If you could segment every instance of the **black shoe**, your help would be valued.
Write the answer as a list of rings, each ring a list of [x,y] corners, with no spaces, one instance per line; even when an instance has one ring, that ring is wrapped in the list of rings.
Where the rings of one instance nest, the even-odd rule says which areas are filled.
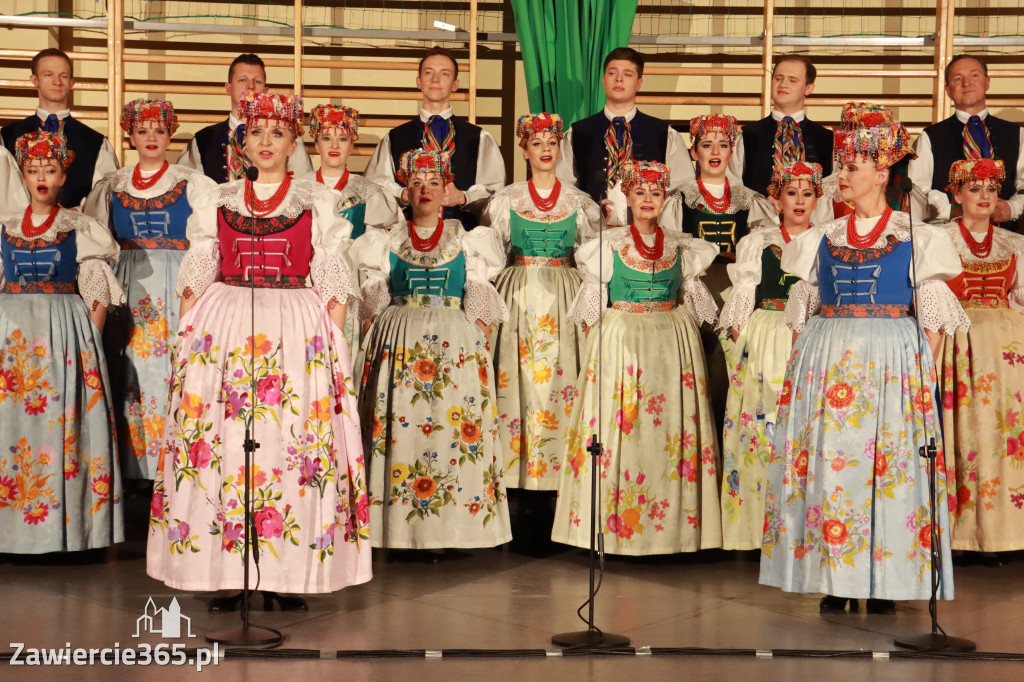
[[[281,611],[286,612],[308,612],[308,606],[304,599],[299,597],[283,595],[275,592],[267,591],[263,591],[263,611],[272,611],[274,602],[277,603]]]
[[[212,598],[208,605],[208,612],[214,614],[235,612],[239,610],[242,602],[242,593],[239,592],[233,595]]]
[[[819,604],[820,613],[840,613],[845,612],[848,601],[849,602],[851,611],[855,611],[859,608],[859,604],[856,599],[843,598],[830,595],[826,595],[821,600]]]
[[[893,614],[896,610],[896,606],[895,601],[886,599],[873,599],[869,598],[867,601],[867,613],[872,614]]]

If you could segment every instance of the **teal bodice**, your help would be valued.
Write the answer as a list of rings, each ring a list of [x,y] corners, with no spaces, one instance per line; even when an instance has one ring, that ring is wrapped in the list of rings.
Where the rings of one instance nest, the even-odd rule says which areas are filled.
[[[576,235],[576,213],[551,223],[545,223],[528,220],[514,211],[510,211],[510,232],[511,250],[514,256],[566,258],[572,256]]]
[[[681,283],[681,273],[679,265],[679,247],[675,248],[675,257],[670,259],[665,257],[658,261],[649,261],[628,257],[629,265],[619,251],[614,252],[613,270],[609,286],[609,295],[611,302],[623,301],[633,303],[664,302],[675,302]]]
[[[447,262],[429,266],[425,266],[404,260],[394,253],[390,253],[390,280],[392,296],[397,297],[420,296],[435,296],[462,297],[466,279],[466,261],[464,252],[460,251],[456,257]]]
[[[359,203],[344,209],[340,211],[339,215],[352,223],[353,227],[351,239],[355,239],[362,235],[365,231],[365,223],[366,203],[362,201]]]

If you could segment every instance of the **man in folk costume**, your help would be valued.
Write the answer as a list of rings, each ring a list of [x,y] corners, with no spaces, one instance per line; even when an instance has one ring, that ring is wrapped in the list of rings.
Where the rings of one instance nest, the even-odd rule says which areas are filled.
[[[575,184],[603,206],[610,226],[628,225],[625,195],[621,188],[621,168],[629,161],[656,161],[670,167],[672,184],[669,188],[670,193],[695,178],[694,168],[684,144],[679,135],[667,122],[639,111],[636,106],[636,97],[643,83],[644,57],[632,48],[622,47],[611,51],[604,60],[602,82],[606,97],[606,104],[602,111],[572,124],[562,141],[558,175],[562,181]]]
[[[420,148],[449,154],[454,180],[446,186],[442,202],[444,219],[459,219],[468,230],[476,226],[483,209],[490,197],[505,185],[505,168],[501,153],[493,137],[479,127],[452,114],[451,97],[459,88],[458,65],[454,56],[444,48],[432,47],[420,61],[416,83],[423,96],[419,116],[391,130],[380,141],[366,168],[364,177],[379,184],[398,199],[403,208],[409,206],[409,191],[398,180],[396,173],[404,153]]]
[[[16,139],[26,134],[41,131],[62,135],[76,160],[74,172],[68,175],[65,183],[59,191],[58,204],[65,208],[75,208],[80,206],[96,182],[109,172],[117,170],[118,164],[112,145],[104,136],[71,116],[69,108],[69,97],[74,85],[71,60],[65,52],[55,48],[48,48],[36,54],[31,61],[31,82],[38,90],[38,104],[35,114],[0,129],[4,145],[10,153],[14,155]]]
[[[769,116],[743,127],[729,167],[730,174],[741,180],[744,186],[766,196],[775,169],[800,161],[820,164],[825,177],[832,173],[833,134],[829,129],[808,119],[805,110],[806,97],[815,90],[816,68],[810,60],[803,56],[790,54],[778,57],[773,68],[771,90],[772,110]]]
[[[202,172],[219,184],[243,178],[250,161],[244,152],[246,123],[240,117],[240,103],[249,92],[262,93],[266,90],[266,71],[262,59],[255,54],[245,53],[235,58],[230,65],[225,90],[231,100],[231,109],[227,119],[199,130],[180,155],[176,163]],[[297,176],[310,173],[314,169],[304,145],[300,144],[288,160],[288,169]]]
[[[991,115],[987,109],[986,96],[990,83],[986,64],[977,57],[957,54],[945,68],[945,91],[954,103],[954,113],[949,118],[927,127],[918,138],[916,147],[917,159],[910,162],[909,176],[915,187],[928,196],[930,219],[949,220],[960,215],[960,207],[955,205],[947,187],[950,167],[958,160],[999,159],[1005,161],[1006,177],[999,194],[998,204],[992,218],[993,223],[1006,223],[1018,220],[1024,208],[1024,160],[1020,152],[1024,142],[1024,130],[1017,124]]]

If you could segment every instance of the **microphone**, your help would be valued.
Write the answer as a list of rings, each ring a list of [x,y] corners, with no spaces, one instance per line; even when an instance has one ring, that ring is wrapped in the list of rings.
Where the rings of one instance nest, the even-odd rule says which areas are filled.
[[[259,169],[253,166],[250,166],[245,169],[245,175],[247,179],[251,182],[255,182],[259,176]]]

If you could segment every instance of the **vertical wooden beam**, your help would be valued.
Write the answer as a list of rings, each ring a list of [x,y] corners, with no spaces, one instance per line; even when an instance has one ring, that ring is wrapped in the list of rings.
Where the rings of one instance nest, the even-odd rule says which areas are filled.
[[[468,95],[469,99],[468,118],[469,122],[475,123],[477,111],[477,64],[478,0],[471,0],[469,18],[469,75]]]
[[[504,42],[501,47],[501,91],[506,94],[500,100],[501,113],[500,138],[499,142],[511,149],[511,141],[515,139],[515,126],[519,113],[530,110],[529,104],[520,108],[516,98],[517,42]],[[513,8],[510,0],[503,0],[502,31],[508,33],[516,33]],[[506,153],[503,156],[507,182],[512,183],[514,179],[516,154]]]
[[[303,43],[303,0],[295,0],[294,3],[294,65],[293,69],[294,85],[294,93],[301,96],[302,92],[303,72],[302,65]]]
[[[118,163],[124,164],[124,152],[119,125],[119,118],[124,102],[124,0],[108,0],[107,51],[108,77],[108,126],[107,137],[111,140]]]
[[[66,52],[71,52],[75,51],[74,35],[74,29],[70,27],[61,27],[57,29],[57,47]],[[73,0],[58,0],[57,7],[62,16],[70,16],[74,14]],[[69,109],[74,109],[74,103],[75,93],[73,88],[69,93],[68,98],[68,105]],[[74,75],[74,68],[72,68],[72,75]]]
[[[933,64],[937,74],[933,87],[933,104],[932,121],[934,122],[944,119],[948,104],[944,86],[943,71],[950,57],[948,50],[951,45],[951,36],[946,37],[950,29],[949,15],[952,13],[951,0],[937,0],[936,13],[936,25],[934,45],[934,59]]]
[[[761,107],[761,117],[767,116],[771,110],[771,76],[774,47],[773,29],[775,0],[765,0],[764,6],[763,45]]]

